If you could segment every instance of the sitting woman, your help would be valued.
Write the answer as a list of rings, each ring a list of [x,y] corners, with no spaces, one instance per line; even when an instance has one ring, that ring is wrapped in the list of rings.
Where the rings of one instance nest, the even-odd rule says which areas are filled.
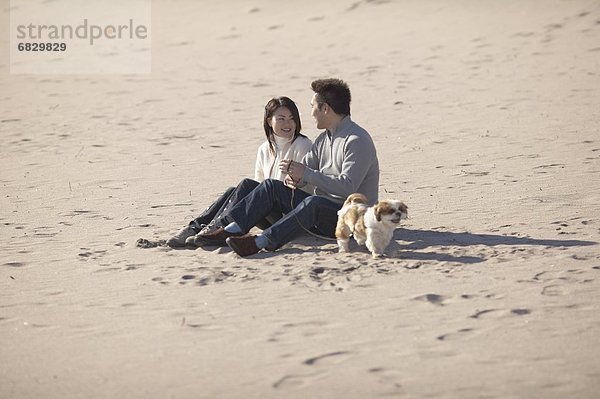
[[[211,245],[226,246],[226,242],[207,242],[200,237],[199,232],[206,233],[221,227],[220,219],[228,210],[258,186],[260,182],[266,179],[276,179],[284,181],[285,175],[277,168],[282,159],[291,159],[299,162],[312,146],[312,141],[301,133],[301,123],[298,109],[295,103],[288,97],[277,97],[270,100],[265,106],[264,121],[264,129],[267,140],[259,147],[256,162],[254,179],[244,179],[235,187],[231,187],[223,194],[199,216],[183,228],[167,241],[167,245],[175,247]],[[278,220],[277,214],[260,222],[259,228],[267,228],[271,224],[268,220]]]

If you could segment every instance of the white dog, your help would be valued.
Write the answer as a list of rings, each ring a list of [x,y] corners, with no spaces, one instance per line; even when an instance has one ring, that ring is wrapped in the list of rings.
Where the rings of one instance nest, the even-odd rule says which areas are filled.
[[[340,253],[341,252],[349,252],[349,239],[352,235],[359,245],[365,245],[375,258],[383,256],[385,249],[393,237],[393,232],[402,219],[406,219],[408,215],[407,207],[403,202],[395,200],[384,200],[380,201],[374,206],[368,208],[366,197],[359,193],[354,193],[347,198],[343,206],[338,213],[338,221],[335,232]]]

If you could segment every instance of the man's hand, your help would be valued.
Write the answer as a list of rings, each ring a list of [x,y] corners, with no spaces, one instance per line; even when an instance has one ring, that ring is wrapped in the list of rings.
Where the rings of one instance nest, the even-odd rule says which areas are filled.
[[[296,162],[292,160],[282,160],[279,165],[280,171],[287,174],[285,181],[286,185],[290,186],[295,188],[300,186],[300,183],[304,174],[305,169],[305,165],[299,162]]]

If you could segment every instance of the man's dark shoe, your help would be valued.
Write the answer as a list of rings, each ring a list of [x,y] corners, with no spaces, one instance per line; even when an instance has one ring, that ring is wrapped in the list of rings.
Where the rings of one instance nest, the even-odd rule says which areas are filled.
[[[252,235],[246,235],[241,237],[230,237],[226,239],[226,242],[229,247],[240,256],[245,257],[258,253],[260,250],[257,246],[255,240],[256,236]]]
[[[202,246],[216,246],[223,247],[227,246],[226,239],[230,237],[236,237],[244,235],[244,233],[230,233],[226,231],[223,227],[221,227],[211,232],[201,233],[196,234],[194,238],[194,244],[199,247]]]

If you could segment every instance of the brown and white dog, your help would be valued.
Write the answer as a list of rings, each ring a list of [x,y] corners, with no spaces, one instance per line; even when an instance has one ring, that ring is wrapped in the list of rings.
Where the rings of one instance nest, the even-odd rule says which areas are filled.
[[[352,235],[359,245],[365,245],[372,254],[373,258],[383,256],[385,249],[391,240],[395,229],[402,219],[406,219],[408,215],[407,207],[403,202],[395,200],[383,200],[368,208],[368,202],[366,197],[358,192],[348,196],[343,206],[338,213],[338,220],[335,233],[340,252],[349,252],[349,239]]]

